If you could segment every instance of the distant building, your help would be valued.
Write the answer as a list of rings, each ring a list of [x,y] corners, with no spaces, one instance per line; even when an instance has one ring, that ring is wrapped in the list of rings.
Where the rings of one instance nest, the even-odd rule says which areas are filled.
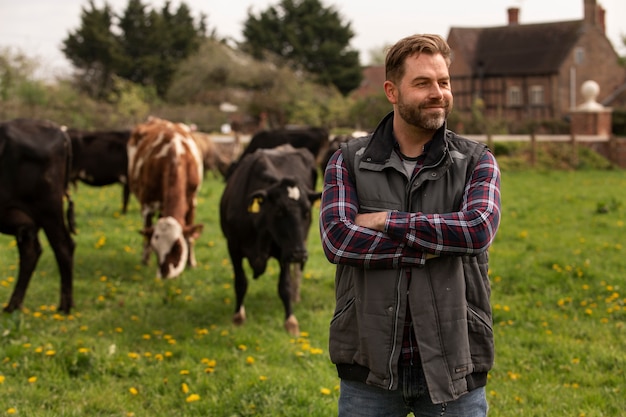
[[[605,106],[626,107],[626,69],[619,64],[619,57],[605,34],[605,10],[594,0],[583,0],[584,16],[582,20],[534,24],[519,24],[520,8],[508,8],[508,26],[477,28],[453,27],[449,30],[448,41],[453,52],[450,69],[455,109],[462,113],[469,111],[476,98],[483,99],[486,116],[496,116],[508,121],[524,123],[533,120],[563,119],[583,101],[580,92],[581,84],[590,79],[598,83],[600,90],[598,102]]]

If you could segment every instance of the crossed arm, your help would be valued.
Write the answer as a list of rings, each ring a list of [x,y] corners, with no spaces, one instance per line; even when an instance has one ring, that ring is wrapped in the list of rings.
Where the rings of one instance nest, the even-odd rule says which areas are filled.
[[[326,170],[320,213],[320,229],[324,251],[330,262],[370,268],[397,268],[403,266],[424,264],[428,258],[436,256],[477,254],[487,249],[492,242],[499,224],[500,214],[500,174],[494,156],[488,151],[479,162],[470,180],[466,186],[461,206],[457,212],[430,214],[392,211],[388,212],[360,213],[355,186],[349,176],[340,151],[333,156]]]

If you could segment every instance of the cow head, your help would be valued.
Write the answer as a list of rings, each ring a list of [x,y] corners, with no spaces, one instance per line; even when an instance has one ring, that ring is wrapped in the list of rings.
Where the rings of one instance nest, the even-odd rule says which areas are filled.
[[[313,202],[320,198],[321,193],[308,190],[298,185],[296,181],[290,178],[285,178],[268,187],[256,191],[248,197],[248,211],[253,217],[256,229],[260,236],[269,237],[274,245],[279,248],[281,261],[288,262],[304,263],[308,257],[305,244],[311,222],[311,207]],[[259,242],[268,241],[264,238],[260,238]],[[267,252],[271,248],[262,248]]]
[[[167,279],[174,278],[182,273],[189,259],[189,242],[198,238],[202,232],[203,224],[184,226],[173,217],[163,217],[159,219],[154,227],[147,228],[141,232],[150,241],[150,245],[157,257],[158,264],[157,277]]]

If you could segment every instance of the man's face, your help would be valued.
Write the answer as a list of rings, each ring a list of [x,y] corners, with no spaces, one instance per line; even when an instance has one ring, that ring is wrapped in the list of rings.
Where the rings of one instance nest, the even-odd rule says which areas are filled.
[[[432,55],[423,53],[407,58],[405,62],[405,73],[395,90],[395,104],[399,115],[407,124],[427,130],[436,130],[442,126],[452,108],[453,102],[448,68],[444,59],[440,54]]]

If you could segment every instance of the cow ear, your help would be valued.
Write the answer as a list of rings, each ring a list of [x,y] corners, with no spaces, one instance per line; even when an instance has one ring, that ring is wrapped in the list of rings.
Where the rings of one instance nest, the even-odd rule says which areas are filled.
[[[203,229],[203,224],[197,224],[195,225],[191,225],[185,226],[183,230],[183,234],[186,238],[190,238],[195,240],[199,238]]]
[[[153,227],[149,227],[139,231],[140,234],[149,239],[151,239],[152,235],[153,235],[154,229]]]
[[[320,192],[309,192],[307,196],[308,196],[308,200],[312,203],[322,198],[321,197],[322,193]]]
[[[251,194],[248,198],[249,204],[247,209],[249,213],[259,213],[261,208],[262,203],[267,196],[266,190],[258,190]]]

